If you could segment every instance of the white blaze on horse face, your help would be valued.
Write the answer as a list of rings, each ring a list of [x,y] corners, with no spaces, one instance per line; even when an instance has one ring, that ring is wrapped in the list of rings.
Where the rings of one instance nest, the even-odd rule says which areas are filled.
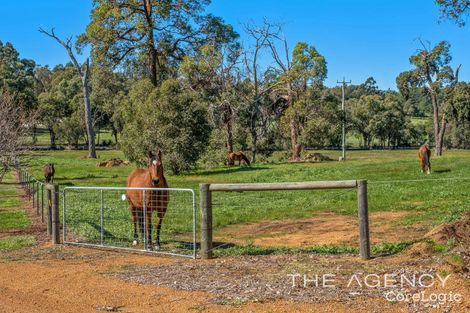
[[[157,160],[153,160],[152,164],[155,165],[157,165]]]

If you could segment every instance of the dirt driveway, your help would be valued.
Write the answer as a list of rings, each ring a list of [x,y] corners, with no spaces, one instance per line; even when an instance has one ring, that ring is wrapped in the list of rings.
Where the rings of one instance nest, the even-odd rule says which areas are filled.
[[[463,294],[463,302],[438,306],[434,303],[422,304],[385,301],[382,289],[345,288],[343,278],[354,273],[408,273],[437,273],[435,262],[424,254],[412,250],[401,255],[362,262],[357,256],[295,255],[245,256],[221,258],[209,261],[193,260],[126,254],[63,246],[54,247],[48,244],[42,245],[0,255],[0,312],[91,312],[108,311],[131,312],[312,312],[464,312],[470,308],[469,282],[459,274],[452,274],[445,288],[431,288],[435,291],[459,293]],[[301,281],[293,288],[290,273],[322,274],[331,272],[338,276],[338,286],[332,289],[311,286],[303,287]]]
[[[35,236],[37,243],[33,246],[10,252],[0,252],[0,313],[25,312],[29,313],[42,312],[210,312],[470,312],[470,284],[468,267],[451,267],[425,243],[419,243],[400,254],[364,261],[353,255],[283,254],[223,257],[208,261],[121,253],[50,244],[44,234],[44,227],[35,227],[37,220],[22,232]],[[386,275],[400,276],[427,275],[435,280],[438,274],[446,277],[450,275],[444,287],[436,284],[428,288],[401,286],[390,288],[382,286],[368,287],[347,284],[351,276],[357,276],[361,280],[370,273],[383,283]],[[440,304],[436,301],[388,301],[384,294],[390,291],[406,294],[428,293],[461,295],[461,301]],[[334,287],[324,287],[324,275],[334,275]],[[336,216],[329,216],[339,223],[349,223]],[[320,285],[313,282],[316,276],[320,277]],[[397,220],[403,216],[395,212]],[[28,214],[34,220],[33,211]],[[274,238],[276,234],[265,238]]]

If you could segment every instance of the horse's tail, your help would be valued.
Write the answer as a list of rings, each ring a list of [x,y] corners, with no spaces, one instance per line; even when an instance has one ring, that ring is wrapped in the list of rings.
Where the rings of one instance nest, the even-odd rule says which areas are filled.
[[[241,155],[243,159],[246,163],[248,165],[250,165],[250,162],[248,158],[242,153],[241,154]]]

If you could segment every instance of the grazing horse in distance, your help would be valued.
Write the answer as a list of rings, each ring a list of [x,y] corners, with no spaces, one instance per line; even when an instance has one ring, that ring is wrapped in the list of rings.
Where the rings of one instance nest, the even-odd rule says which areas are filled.
[[[138,241],[137,224],[138,222],[142,238],[147,237],[148,250],[152,250],[152,240],[151,236],[153,227],[152,220],[152,215],[153,211],[157,211],[157,217],[155,250],[159,250],[160,246],[160,233],[162,221],[168,206],[169,198],[169,190],[146,190],[144,200],[144,190],[133,190],[127,189],[126,193],[129,204],[129,208],[131,212],[134,228],[134,238],[133,245],[137,245]],[[164,176],[160,149],[156,155],[151,152],[148,153],[148,160],[147,168],[143,169],[136,169],[131,172],[127,179],[127,187],[148,188],[168,188],[167,182]],[[146,221],[147,234],[145,234],[144,223],[144,217]],[[144,203],[145,205],[145,213],[144,210]]]
[[[247,165],[250,165],[250,161],[248,159],[241,151],[236,151],[238,152],[232,152],[228,154],[228,162],[230,165],[234,165],[236,160],[238,160],[239,164],[238,164],[240,167],[242,159]]]
[[[421,170],[424,174],[424,171],[427,171],[427,175],[431,173],[431,165],[430,161],[431,151],[428,145],[425,144],[420,147],[418,151],[418,156],[420,160],[421,168]]]
[[[54,165],[52,163],[48,163],[50,164],[46,164],[43,168],[43,171],[46,183],[53,183],[55,171]]]

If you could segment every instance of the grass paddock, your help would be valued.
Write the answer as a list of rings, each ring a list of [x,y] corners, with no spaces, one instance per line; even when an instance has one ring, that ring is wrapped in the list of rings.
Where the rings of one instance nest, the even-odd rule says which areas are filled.
[[[191,188],[197,191],[200,183],[294,182],[302,181],[366,179],[368,182],[369,212],[406,211],[406,215],[397,222],[400,224],[428,230],[438,223],[453,221],[470,208],[470,197],[468,193],[470,185],[470,151],[457,150],[445,151],[443,157],[431,157],[433,173],[429,175],[421,174],[416,150],[397,150],[395,151],[352,151],[347,153],[348,160],[344,162],[333,161],[320,163],[293,163],[281,162],[283,155],[274,153],[266,163],[239,167],[220,167],[208,170],[196,170],[188,174],[177,176],[166,175],[170,187],[181,188]],[[357,209],[356,191],[352,190],[318,190],[314,191],[289,191],[226,193],[213,193],[213,220],[214,232],[223,231],[228,225],[259,222],[268,220],[305,219],[324,212],[355,216]],[[23,157],[21,162],[37,177],[41,177],[43,165],[50,162],[55,164],[56,171],[55,182],[62,186],[125,186],[126,177],[135,166],[128,166],[100,168],[95,166],[97,162],[116,157],[124,159],[124,155],[119,151],[110,151],[98,151],[98,159],[85,159],[86,151],[42,151],[34,152]],[[178,219],[178,227],[171,227],[175,232],[182,233],[190,228],[191,219]],[[319,151],[337,160],[340,155],[340,151]],[[130,223],[130,219],[123,218],[123,223]],[[384,225],[390,221],[383,220]]]

